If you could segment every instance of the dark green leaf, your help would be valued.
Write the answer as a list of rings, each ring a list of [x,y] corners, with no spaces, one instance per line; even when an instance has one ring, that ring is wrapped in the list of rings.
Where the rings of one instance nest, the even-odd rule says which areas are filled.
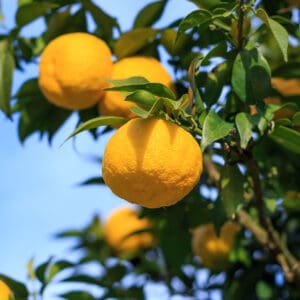
[[[30,79],[23,84],[15,96],[18,99],[14,107],[14,111],[18,111],[21,112],[18,129],[19,131],[19,137],[22,142],[34,132],[39,132],[42,137],[46,132],[48,135],[49,142],[60,127],[67,119],[71,115],[72,111],[60,108],[48,102],[41,92],[38,86],[38,82],[36,78]]]
[[[68,292],[63,294],[58,295],[61,297],[68,300],[94,300],[96,299],[93,295],[88,292],[84,291],[70,291],[72,292]]]
[[[91,284],[98,285],[100,284],[100,280],[95,278],[88,275],[73,275],[75,276],[68,277],[63,279],[62,282],[75,282]]]
[[[244,179],[237,165],[231,166],[233,165],[225,165],[221,172],[221,198],[228,217],[232,217],[236,211],[239,205],[243,203],[243,197],[244,189],[243,187]]]
[[[287,61],[288,59],[288,33],[283,26],[276,21],[272,19],[267,15],[266,11],[261,8],[259,8],[256,12],[256,14],[266,25],[270,30],[280,49],[282,53],[284,60]]]
[[[120,125],[126,123],[127,119],[123,118],[124,117],[105,116],[104,117],[100,117],[94,118],[84,123],[79,126],[68,136],[64,142],[64,143],[74,136],[84,131],[103,126]]]
[[[288,150],[297,154],[300,154],[300,133],[295,130],[280,125],[275,127],[274,131],[268,136],[271,138],[280,145]]]
[[[149,83],[149,82],[146,78],[137,76],[133,76],[135,77],[125,78],[127,79],[110,80],[106,80],[111,83],[112,83],[114,87],[123,86],[133,85],[144,84]]]
[[[53,259],[51,256],[47,261],[38,266],[35,271],[36,276],[40,282],[44,285],[46,284],[46,272]]]
[[[145,84],[139,84],[121,85],[108,88],[104,89],[107,91],[117,91],[128,92],[132,93],[137,91],[140,90],[147,91],[154,95],[161,97],[169,98],[174,100],[177,98],[176,97],[173,91],[164,85],[159,83],[147,83]]]
[[[254,104],[259,101],[262,101],[265,97],[269,95],[271,88],[271,73],[270,68],[268,64],[264,58],[256,48],[249,49],[251,50],[246,49],[242,50],[237,56],[235,60],[233,65],[232,76],[231,80],[233,89],[242,101],[248,104]]]
[[[92,177],[94,178],[90,178],[80,183],[80,186],[92,185],[96,184],[97,185],[101,184],[99,185],[105,184],[105,183],[102,177]]]
[[[0,95],[0,110],[1,110],[8,116],[10,116],[11,112],[10,104],[13,75],[15,67],[15,63],[12,51],[11,50],[10,46],[7,40],[6,41],[5,39],[0,41]]]
[[[200,26],[204,24],[208,24],[211,20],[212,16],[210,12],[206,10],[200,9],[202,10],[198,10],[194,11],[187,16],[180,22],[177,35],[177,38],[183,33],[189,29]]]
[[[109,40],[112,39],[113,33],[113,29],[115,28],[119,29],[119,26],[116,18],[114,18],[105,13],[99,6],[94,4],[92,1],[88,0],[83,0],[82,2],[85,9],[89,11],[91,14],[95,22],[98,26],[100,31],[102,34],[104,38]]]
[[[29,292],[24,284],[14,279],[3,274],[0,274],[0,280],[6,283],[13,292],[14,296],[18,299],[27,299],[28,295],[29,297]]]
[[[298,113],[295,113],[292,119],[292,126],[299,127],[300,127],[300,112],[296,112]]]
[[[39,17],[43,16],[48,11],[51,9],[57,8],[59,5],[55,3],[47,2],[42,2],[36,3],[38,2],[34,2],[32,3],[28,3],[21,6],[19,8],[16,14],[16,20],[17,26],[21,27],[33,21]]]
[[[114,52],[118,59],[129,56],[135,54],[144,47],[152,42],[155,37],[156,33],[157,35],[157,30],[150,28],[137,28],[123,34],[117,41],[114,46]]]
[[[217,115],[214,111],[210,111],[206,117],[204,122],[203,129],[203,134],[201,142],[201,147],[203,151],[209,144],[210,144],[228,135],[229,132],[234,128],[232,124],[226,122]]]
[[[139,12],[134,21],[134,23],[133,27],[136,28],[140,28],[151,27],[161,16],[164,10],[165,6],[167,2],[166,0],[162,1],[158,1],[151,3],[147,5]]]
[[[252,123],[249,114],[242,112],[237,114],[235,120],[236,124],[240,137],[240,144],[242,149],[246,149],[249,141],[251,139],[252,135]]]

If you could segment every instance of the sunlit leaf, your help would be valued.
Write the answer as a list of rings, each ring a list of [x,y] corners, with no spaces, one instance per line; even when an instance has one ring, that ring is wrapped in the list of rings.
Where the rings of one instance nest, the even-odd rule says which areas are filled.
[[[132,55],[136,53],[148,44],[152,42],[153,39],[157,33],[157,30],[150,28],[137,28],[123,34],[116,42],[114,46],[114,51],[118,59]]]
[[[6,41],[5,39],[0,41],[0,95],[0,110],[1,110],[8,116],[10,116],[11,112],[10,104],[11,94],[13,75],[15,67],[15,62],[12,51],[11,52],[10,46],[7,40]]]
[[[240,138],[240,142],[241,148],[246,149],[249,141],[251,139],[252,135],[252,123],[250,118],[249,115],[243,112],[237,114],[235,120],[236,124],[239,134]]]
[[[167,1],[165,0],[162,1],[156,1],[147,5],[139,12],[134,21],[134,23],[133,27],[136,28],[142,28],[149,27],[157,21],[158,21],[162,14],[164,10]]]
[[[204,122],[203,129],[203,134],[201,142],[201,147],[203,151],[209,144],[210,144],[218,140],[223,138],[228,135],[229,132],[234,128],[232,124],[226,122],[221,118],[213,111],[210,111],[206,117]]]
[[[284,60],[287,61],[288,59],[288,33],[284,27],[276,21],[272,19],[267,15],[266,11],[261,8],[259,8],[256,12],[256,14],[266,25],[270,30],[280,49],[282,53]]]

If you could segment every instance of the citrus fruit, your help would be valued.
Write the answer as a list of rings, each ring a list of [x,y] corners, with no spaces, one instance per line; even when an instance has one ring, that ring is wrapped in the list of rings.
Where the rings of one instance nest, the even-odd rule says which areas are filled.
[[[142,249],[151,248],[154,244],[154,236],[149,232],[138,232],[139,231],[148,229],[152,226],[148,218],[138,218],[138,211],[132,208],[128,207],[121,207],[116,210],[110,215],[108,219],[104,225],[104,234],[107,242],[116,253],[134,253]],[[136,232],[138,233],[134,234]]]
[[[102,89],[108,85],[106,79],[110,78],[112,70],[112,57],[110,49],[104,41],[90,34],[77,32],[61,35],[53,40],[47,45],[42,54],[39,65],[39,85],[42,92],[49,101],[58,106],[69,109],[84,109],[95,105],[99,100],[103,92]]]
[[[146,119],[136,118],[130,120],[116,131],[107,144],[104,153],[102,165],[102,172],[103,178],[107,186],[118,196],[130,202],[135,203],[148,208],[155,208],[172,205],[178,202],[188,194],[198,182],[202,171],[202,153],[200,147],[192,135],[177,125],[166,120],[154,118]]]
[[[140,76],[146,78],[148,81],[163,84],[170,88],[173,87],[172,83],[172,79],[170,75],[161,63],[157,59],[150,57],[135,56],[131,57],[124,58],[114,64],[111,79],[115,80],[118,79],[125,79],[131,77]],[[132,118],[136,115],[129,110],[130,107],[137,106],[132,102],[128,101],[124,101],[125,98],[126,97],[119,92],[111,91],[107,91],[99,103],[99,111],[101,115],[122,116],[120,117]]]
[[[300,95],[300,80],[298,79],[288,79],[276,77],[272,78],[272,83],[273,87],[275,87],[281,95],[286,97]]]
[[[234,240],[236,235],[240,229],[239,225],[233,222],[229,221],[222,226],[219,237],[217,235],[213,224],[208,224],[201,226],[197,228],[193,231],[192,243],[192,247],[194,254],[200,257],[203,265],[213,270],[217,271],[226,268],[229,262],[229,254],[234,244]]]
[[[13,300],[15,299],[11,290],[1,279],[0,282],[0,299],[3,300]]]

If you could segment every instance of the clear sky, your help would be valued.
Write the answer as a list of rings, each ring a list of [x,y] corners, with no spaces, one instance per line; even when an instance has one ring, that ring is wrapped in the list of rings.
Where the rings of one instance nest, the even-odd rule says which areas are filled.
[[[100,156],[107,139],[101,139],[95,142],[86,134],[79,135],[76,140],[77,149],[81,154],[76,153],[71,141],[60,148],[59,146],[74,128],[77,118],[73,117],[68,121],[54,138],[52,146],[48,145],[46,139],[40,140],[36,134],[27,139],[25,144],[21,145],[17,137],[17,116],[11,123],[0,111],[0,258],[0,272],[20,280],[26,280],[26,265],[29,259],[33,257],[38,264],[44,261],[51,255],[61,258],[67,257],[70,244],[53,239],[52,234],[70,228],[83,228],[97,212],[104,219],[110,211],[126,202],[112,195],[108,188],[99,186],[77,187],[76,184],[90,177],[100,175],[100,165],[87,159],[90,154]],[[123,30],[128,30],[132,24],[133,19],[139,9],[154,0],[128,0],[124,1],[116,0],[99,0],[94,2],[98,4],[110,14],[118,18]],[[157,25],[166,25],[196,8],[194,5],[186,0],[170,0],[166,9],[167,13]],[[2,0],[2,9],[5,16],[5,25],[10,29],[14,24],[14,16],[17,6],[17,0]],[[25,79],[37,76],[37,65],[31,65],[22,73],[15,73],[13,89],[15,92]],[[38,35],[43,29],[44,23],[40,20],[24,28],[23,33],[29,36]],[[54,297],[48,296],[43,300],[52,300]],[[157,299],[154,295],[153,299]]]

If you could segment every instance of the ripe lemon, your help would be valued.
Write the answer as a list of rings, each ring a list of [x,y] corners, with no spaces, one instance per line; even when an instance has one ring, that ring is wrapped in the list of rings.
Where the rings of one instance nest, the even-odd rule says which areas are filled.
[[[136,118],[129,121],[115,132],[109,141],[105,149],[102,164],[102,172],[103,178],[108,187],[118,196],[130,202],[135,203],[148,208],[155,208],[173,205],[185,197],[193,188],[199,180],[202,170],[202,153],[200,147],[192,135],[177,125],[168,121],[156,118],[146,119]]]
[[[84,33],[68,33],[60,36],[51,41],[46,47],[41,56],[39,67],[39,85],[43,93],[48,100],[58,106],[69,109],[84,109],[95,105],[99,100],[104,92],[101,90],[109,84],[105,80],[110,78],[112,70],[112,57],[110,49],[104,41],[90,34]]]
[[[149,229],[151,226],[149,219],[145,218],[138,218],[138,211],[132,208],[128,207],[121,207],[114,211],[109,217],[107,221],[104,225],[104,234],[107,242],[116,253],[135,253],[140,250],[150,248],[154,245],[154,236],[149,232],[139,233],[137,231]],[[133,232],[137,232],[136,234]]]
[[[197,228],[193,231],[192,247],[194,254],[200,257],[203,265],[215,271],[220,270],[226,268],[229,262],[229,254],[234,244],[234,240],[236,235],[240,229],[239,225],[235,223],[228,221],[223,225],[221,229],[220,236],[217,236],[215,229],[213,224],[208,224],[201,226]]]
[[[0,279],[0,299],[3,300],[13,300],[15,299],[12,292],[8,286],[2,281]]]
[[[163,84],[170,88],[173,88],[171,76],[161,63],[157,59],[150,57],[134,56],[122,59],[114,64],[111,79],[115,80],[120,79],[125,79],[131,77],[138,76],[145,77],[148,81]],[[119,92],[110,91],[105,93],[105,96],[100,100],[99,105],[99,111],[101,115],[114,116],[119,116],[129,118],[135,117],[135,114],[129,110],[130,107],[137,106],[132,102],[128,101],[124,101],[125,98],[126,97]]]

